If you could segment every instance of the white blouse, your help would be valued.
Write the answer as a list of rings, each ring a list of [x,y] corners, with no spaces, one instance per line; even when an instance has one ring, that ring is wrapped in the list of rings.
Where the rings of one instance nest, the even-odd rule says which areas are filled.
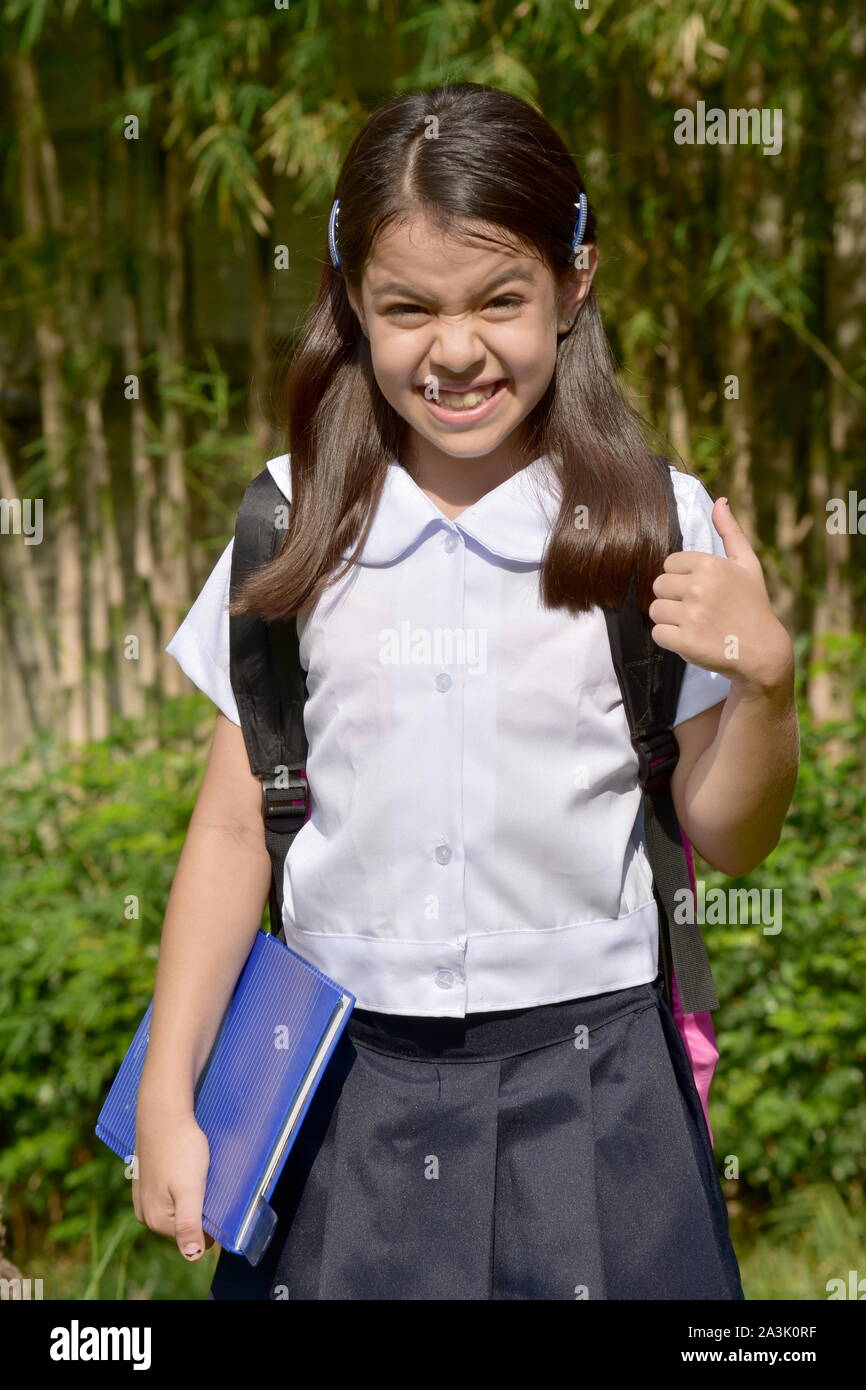
[[[431,1016],[526,1007],[629,987],[654,980],[658,969],[658,917],[645,845],[637,766],[600,608],[579,616],[540,606],[538,568],[557,507],[555,478],[541,458],[494,488],[451,521],[394,461],[359,562],[298,623],[308,692],[305,715],[312,810],[286,857],[283,926],[290,946],[356,995],[358,1007],[382,1012]],[[240,723],[229,677],[230,542],[166,651],[233,722]],[[724,546],[710,519],[713,502],[699,480],[672,470],[684,548],[724,555]],[[726,699],[730,680],[687,663],[674,724]],[[267,462],[285,497],[291,498],[289,454]]]

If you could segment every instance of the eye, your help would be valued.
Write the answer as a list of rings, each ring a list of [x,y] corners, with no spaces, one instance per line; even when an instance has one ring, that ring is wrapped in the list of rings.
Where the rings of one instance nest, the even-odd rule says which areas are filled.
[[[520,307],[523,301],[515,297],[500,297],[489,302],[484,308],[495,308],[509,310]],[[398,314],[422,314],[427,311],[417,305],[405,304],[398,304],[389,307],[385,312],[386,316]]]
[[[408,314],[426,312],[418,306],[398,304],[390,307],[385,312],[386,316],[405,313]]]

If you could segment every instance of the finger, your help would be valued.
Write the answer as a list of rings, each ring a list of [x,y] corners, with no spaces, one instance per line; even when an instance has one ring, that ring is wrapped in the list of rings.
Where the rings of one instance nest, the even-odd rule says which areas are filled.
[[[688,574],[698,567],[699,562],[705,557],[705,552],[695,551],[677,551],[668,555],[664,561],[663,570],[667,573]]]
[[[767,592],[760,560],[741,526],[734,516],[726,499],[719,498],[714,505],[712,516],[713,524],[724,545],[726,557],[741,567],[761,584],[765,593]]]
[[[666,572],[659,575],[654,579],[652,587],[655,594],[660,598],[683,599],[688,583],[688,575],[677,573]]]
[[[205,1234],[201,1223],[203,1194],[195,1190],[184,1190],[175,1198],[175,1218],[174,1233],[179,1250],[189,1261],[194,1261],[200,1257],[206,1247]]]
[[[661,647],[674,652],[678,652],[678,647],[681,640],[681,629],[677,626],[669,624],[657,624],[651,630],[652,639]]]
[[[647,611],[648,617],[657,624],[668,624],[672,626],[679,626],[685,618],[685,606],[680,600],[657,598],[652,601]]]
[[[726,498],[720,498],[715,501],[711,516],[712,523],[724,546],[726,557],[739,564],[748,565],[750,559],[756,558],[755,553],[744,531],[734,516]]]

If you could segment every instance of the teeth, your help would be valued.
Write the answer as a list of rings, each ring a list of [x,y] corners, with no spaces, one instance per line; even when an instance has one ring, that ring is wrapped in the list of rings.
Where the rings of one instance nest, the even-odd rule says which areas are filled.
[[[450,409],[468,409],[473,408],[490,398],[496,389],[496,382],[494,384],[480,391],[472,391],[462,394],[440,391],[439,396],[439,403]]]

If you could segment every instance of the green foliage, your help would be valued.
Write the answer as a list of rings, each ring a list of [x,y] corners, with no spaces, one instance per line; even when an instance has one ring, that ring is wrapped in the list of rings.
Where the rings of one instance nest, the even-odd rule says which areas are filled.
[[[841,1279],[847,1286],[849,1270],[861,1271],[866,1222],[862,1191],[844,1195],[835,1185],[818,1183],[794,1189],[765,1216],[763,1229],[756,1241],[739,1235],[736,1222],[731,1228],[747,1300],[825,1300],[829,1296],[828,1281]]]
[[[721,1005],[714,1018],[721,1056],[709,1101],[719,1169],[728,1154],[739,1159],[739,1181],[727,1185],[748,1207],[807,1183],[837,1184],[844,1192],[862,1185],[863,1134],[866,1129],[866,1003],[862,984],[866,968],[866,934],[863,929],[866,882],[862,844],[866,797],[862,774],[866,719],[866,643],[855,637],[840,654],[857,697],[852,721],[815,730],[800,703],[801,765],[793,802],[777,849],[748,878],[731,880],[708,868],[697,873],[711,887],[781,890],[781,929],[774,935],[753,924],[704,927]],[[847,753],[839,764],[828,759],[828,745],[835,739]]]
[[[0,955],[0,1184],[12,1190],[6,1213],[25,1207],[28,1221],[50,1225],[49,1239],[62,1245],[90,1235],[96,1194],[105,1218],[131,1211],[130,1191],[119,1160],[93,1134],[98,1111],[152,993],[158,947],[166,901],[203,771],[213,722],[213,705],[201,695],[165,701],[157,714],[140,725],[118,720],[110,739],[59,757],[49,736],[13,766],[0,770],[0,880],[2,888]]]
[[[213,1278],[219,1247],[214,1245],[197,1261],[191,1264],[180,1255],[174,1242],[155,1236],[137,1221],[130,1201],[113,1216],[106,1215],[105,1204],[94,1197],[91,1202],[90,1219],[86,1238],[75,1248],[56,1245],[32,1252],[22,1273],[31,1279],[42,1279],[45,1300],[84,1301],[205,1300]]]
[[[324,224],[341,161],[366,114],[396,90],[462,78],[504,87],[539,104],[573,151],[599,215],[600,294],[609,330],[644,410],[663,431],[671,392],[682,392],[693,465],[712,484],[730,450],[732,425],[749,431],[756,496],[769,516],[784,484],[801,515],[814,509],[806,483],[822,442],[835,475],[854,484],[862,434],[841,425],[864,398],[862,338],[838,319],[850,266],[831,254],[861,230],[854,159],[859,15],[790,0],[672,0],[664,5],[497,3],[306,0],[268,18],[253,0],[165,8],[148,0],[3,0],[8,58],[32,50],[50,135],[65,153],[62,108],[75,109],[74,139],[107,161],[135,112],[150,150],[179,150],[188,169],[184,212],[195,235],[232,233],[239,266],[245,231],[301,249],[306,223]],[[116,724],[109,740],[66,756],[46,737],[0,776],[0,1176],[17,1257],[35,1251],[73,1298],[203,1296],[207,1275],[135,1222],[121,1164],[92,1134],[102,1100],[150,995],[165,903],[206,757],[214,707],[197,695],[166,703],[145,725]],[[710,1103],[718,1162],[736,1155],[740,1175],[726,1187],[748,1254],[743,1274],[749,1297],[820,1297],[825,1280],[844,1272],[863,1240],[862,1173],[864,1015],[863,745],[866,740],[866,655],[859,639],[840,651],[855,716],[841,727],[813,729],[801,704],[802,764],[795,800],[777,849],[749,878],[734,882],[698,866],[707,887],[781,889],[784,922],[778,935],[747,925],[705,928],[722,1006],[714,1018],[722,1054]],[[157,403],[174,406],[187,424],[187,487],[204,509],[221,516],[221,489],[262,467],[236,423],[242,388],[207,344],[184,374],[169,360]],[[33,323],[68,263],[92,275],[89,202],[64,164],[62,183],[73,231],[13,236],[6,245],[7,304]],[[758,148],[675,147],[671,117],[678,106],[743,104],[785,108],[785,148],[770,160]],[[21,493],[52,496],[56,461],[41,438],[21,438],[17,452]],[[73,84],[99,53],[87,102],[52,101],[63,51]],[[818,546],[794,595],[803,627],[825,579]],[[720,386],[737,360],[750,361],[749,402],[724,406]],[[151,234],[134,200],[105,227],[125,244],[134,223],[147,256]],[[77,400],[82,373],[105,372],[105,361],[78,362],[67,342],[63,368]],[[160,413],[146,416],[147,450],[158,460],[171,436]],[[288,180],[294,224],[285,229],[272,204],[276,181]],[[13,134],[0,140],[12,168],[31,159]],[[787,445],[792,467],[784,480],[768,466]],[[98,271],[107,287],[118,264],[113,250]],[[77,436],[64,446],[86,460],[87,441]],[[842,764],[829,756],[832,743],[850,751]],[[140,915],[125,914],[132,893]]]

